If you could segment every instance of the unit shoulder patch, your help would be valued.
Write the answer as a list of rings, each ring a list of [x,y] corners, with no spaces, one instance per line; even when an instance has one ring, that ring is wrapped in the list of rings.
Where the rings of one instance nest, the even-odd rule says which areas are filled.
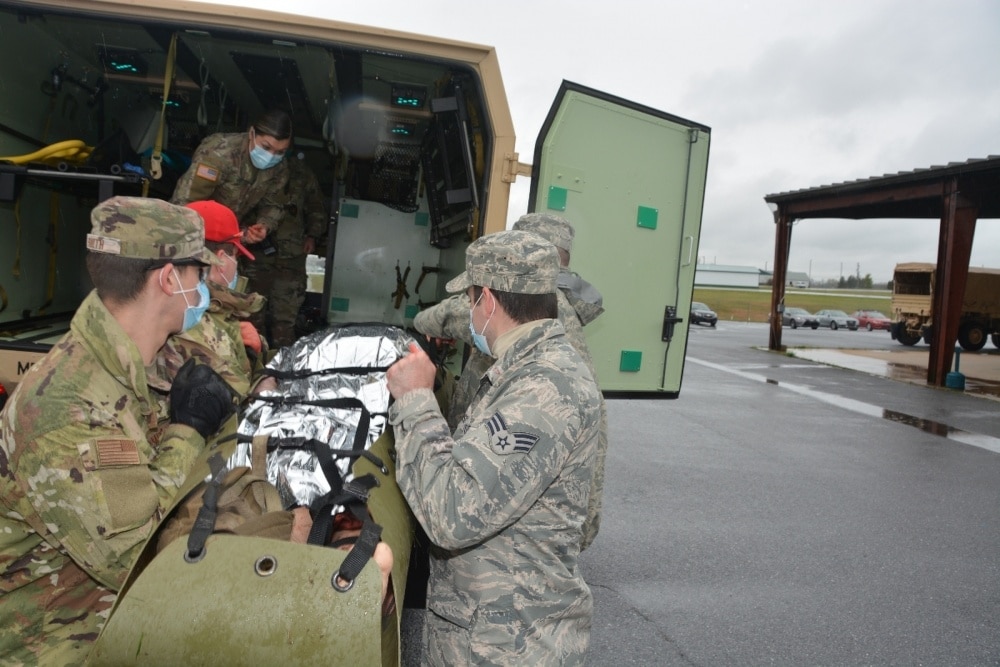
[[[523,432],[509,432],[506,420],[498,410],[486,423],[490,446],[494,453],[501,455],[507,455],[516,453],[527,454],[539,440],[539,436],[531,433]]]

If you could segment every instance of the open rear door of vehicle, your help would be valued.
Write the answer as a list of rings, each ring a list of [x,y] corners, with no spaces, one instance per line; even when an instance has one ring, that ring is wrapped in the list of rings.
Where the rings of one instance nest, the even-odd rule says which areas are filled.
[[[529,211],[558,213],[573,222],[576,232],[570,267],[603,293],[604,314],[584,328],[601,388],[609,395],[643,393],[676,399],[681,385],[700,232],[710,141],[709,127],[568,82],[564,81],[535,143]]]

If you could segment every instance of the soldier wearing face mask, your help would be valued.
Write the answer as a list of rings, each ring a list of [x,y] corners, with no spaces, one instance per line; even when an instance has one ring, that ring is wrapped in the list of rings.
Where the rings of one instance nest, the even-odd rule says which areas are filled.
[[[251,244],[260,242],[277,229],[284,214],[285,190],[289,176],[284,157],[292,142],[292,128],[290,116],[283,111],[273,110],[265,113],[253,123],[247,132],[213,134],[204,139],[193,154],[191,166],[178,181],[171,201],[176,204],[185,204],[200,200],[213,200],[225,205],[234,212],[243,230],[243,241]]]
[[[236,217],[230,209],[216,201],[195,201],[185,206],[199,213],[203,221],[206,247],[220,262],[208,271],[206,282],[209,298],[207,312],[198,324],[190,329],[170,337],[158,358],[161,371],[158,375],[167,379],[172,378],[183,363],[192,358],[211,367],[241,396],[246,395],[250,388],[255,371],[262,367],[266,352],[266,345],[255,328],[247,319],[263,308],[265,297],[255,293],[243,293],[246,282],[239,274],[237,257],[252,261],[256,258],[240,241],[241,235]]]
[[[155,199],[116,197],[99,204],[91,213],[92,231],[87,237],[87,269],[95,286],[74,315],[68,332],[25,376],[12,395],[0,418],[0,655],[11,664],[83,664],[134,561],[211,437],[235,409],[233,392],[209,366],[188,362],[177,373],[168,392],[158,389],[155,360],[169,337],[195,327],[210,300],[203,274],[220,261],[204,247],[202,221],[195,211]]]

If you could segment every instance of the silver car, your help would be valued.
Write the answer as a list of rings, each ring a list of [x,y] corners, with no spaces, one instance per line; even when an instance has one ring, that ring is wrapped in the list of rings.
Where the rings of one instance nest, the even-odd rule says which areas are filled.
[[[843,310],[826,309],[815,312],[815,316],[819,323],[819,326],[828,327],[832,330],[836,330],[839,328],[846,328],[853,331],[858,329],[858,320],[848,315]]]

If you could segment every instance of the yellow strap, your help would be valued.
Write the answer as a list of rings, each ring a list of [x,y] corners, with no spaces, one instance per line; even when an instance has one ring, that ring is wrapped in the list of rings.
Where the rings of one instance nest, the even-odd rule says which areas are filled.
[[[169,93],[173,76],[176,54],[177,32],[172,35],[168,51],[164,81],[160,119],[157,136],[150,160],[150,172],[153,179],[158,180],[162,177],[162,152],[164,133],[169,97]]]

